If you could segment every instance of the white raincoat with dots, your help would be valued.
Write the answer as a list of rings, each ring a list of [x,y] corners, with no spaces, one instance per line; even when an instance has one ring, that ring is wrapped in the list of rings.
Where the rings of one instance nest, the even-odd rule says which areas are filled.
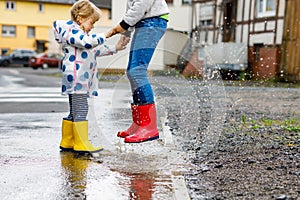
[[[62,45],[62,49],[64,54],[64,57],[62,65],[62,95],[73,94],[87,94],[95,96],[98,96],[98,81],[97,62],[96,60],[97,56],[110,55],[116,52],[115,46],[101,45],[105,42],[106,38],[104,33],[98,34],[93,34],[89,35],[83,31],[77,23],[73,21],[57,20],[53,24],[55,40]]]

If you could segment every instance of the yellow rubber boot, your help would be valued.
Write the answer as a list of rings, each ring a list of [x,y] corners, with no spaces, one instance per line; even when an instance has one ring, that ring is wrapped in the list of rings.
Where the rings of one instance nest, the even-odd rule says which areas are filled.
[[[88,139],[88,121],[81,121],[79,122],[73,122],[73,126],[74,142],[74,151],[80,153],[94,153],[103,150],[103,147],[94,147],[90,142]]]
[[[60,149],[63,151],[72,151],[73,149],[74,144],[73,129],[73,122],[68,120],[63,119],[62,122],[62,138],[60,144]]]

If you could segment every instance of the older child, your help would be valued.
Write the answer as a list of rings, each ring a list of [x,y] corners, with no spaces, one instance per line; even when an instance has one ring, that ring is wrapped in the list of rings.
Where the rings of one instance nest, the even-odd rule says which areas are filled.
[[[102,33],[98,34],[89,34],[95,22],[100,19],[100,10],[92,3],[88,0],[79,0],[71,7],[71,20],[56,20],[53,24],[56,41],[61,44],[62,50],[64,52],[64,56],[62,68],[62,95],[69,95],[69,105],[70,111],[69,116],[62,119],[62,138],[60,144],[60,148],[62,151],[71,150],[77,152],[90,153],[97,152],[103,149],[102,147],[95,147],[88,141],[88,122],[86,118],[88,113],[88,103],[87,99],[90,95],[97,96],[98,83],[97,66],[96,56],[110,55],[120,50],[124,49],[129,40],[129,38],[122,36],[115,46],[102,45],[110,35]]]
[[[121,22],[110,31],[111,34],[120,33],[124,32],[130,28],[135,28],[132,40],[130,50],[129,60],[127,68],[127,76],[130,82],[132,92],[133,102],[131,105],[132,117],[132,125],[126,130],[118,132],[117,136],[124,138],[126,143],[137,143],[157,139],[159,136],[156,120],[156,110],[153,91],[147,75],[147,70],[152,57],[159,41],[166,31],[168,19],[169,10],[165,0],[127,0],[127,10]]]

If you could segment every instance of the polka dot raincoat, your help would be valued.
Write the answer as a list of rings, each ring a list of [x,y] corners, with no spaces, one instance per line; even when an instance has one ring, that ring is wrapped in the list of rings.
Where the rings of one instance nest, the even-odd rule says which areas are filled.
[[[116,48],[112,46],[102,45],[106,39],[104,33],[98,34],[93,34],[89,35],[83,31],[77,23],[72,21],[57,20],[53,24],[55,39],[57,42],[61,44],[64,56],[62,67],[62,95],[73,94],[87,94],[95,96],[98,96],[98,81],[97,62],[96,60],[97,56],[110,55],[116,52]]]

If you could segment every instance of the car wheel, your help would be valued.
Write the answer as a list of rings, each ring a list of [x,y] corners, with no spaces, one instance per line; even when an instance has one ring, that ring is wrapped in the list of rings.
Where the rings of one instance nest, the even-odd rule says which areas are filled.
[[[32,67],[32,69],[37,70],[39,68],[37,67]]]
[[[9,65],[9,61],[5,60],[2,62],[3,67],[4,66],[8,66]]]
[[[47,63],[45,63],[42,65],[42,69],[47,69],[49,67]]]

